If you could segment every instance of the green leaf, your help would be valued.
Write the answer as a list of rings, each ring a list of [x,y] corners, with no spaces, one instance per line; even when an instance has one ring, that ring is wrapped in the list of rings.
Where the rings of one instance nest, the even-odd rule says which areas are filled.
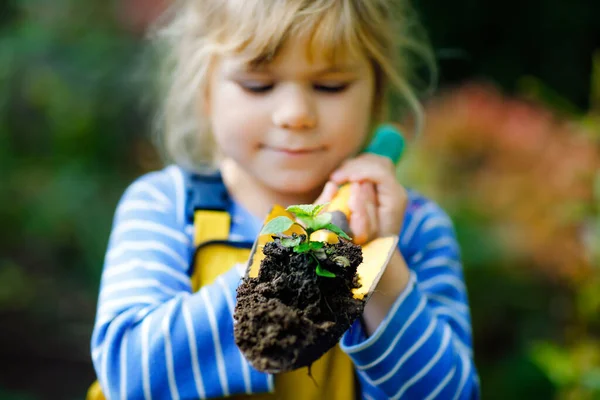
[[[297,216],[297,218],[302,224],[305,228],[311,229],[313,229],[309,227],[312,225],[312,220],[314,219],[310,216]]]
[[[332,216],[330,213],[324,213],[314,217],[309,223],[308,227],[314,231],[316,231],[321,229],[325,229],[327,225],[331,222]]]
[[[323,203],[325,204],[316,205],[312,213],[312,216],[315,216],[321,212],[321,210],[325,208],[330,203]]]
[[[281,239],[281,244],[285,247],[294,247],[300,245],[302,242],[302,237],[298,236],[294,236],[296,237],[285,237]]]
[[[339,236],[350,241],[351,239],[342,229],[331,223],[329,223],[323,228],[329,230],[335,233]]]
[[[304,242],[294,247],[294,252],[299,253],[305,253],[309,251],[310,249],[310,242]]]
[[[309,242],[310,250],[318,250],[323,248],[325,244],[322,242]]]
[[[333,278],[337,276],[333,273],[323,268],[322,268],[320,264],[317,264],[316,271],[315,271],[317,275],[322,277]]]
[[[314,205],[310,204],[304,205],[293,205],[286,208],[286,211],[293,213],[296,217],[313,217],[317,215],[325,207],[330,203],[325,203],[321,204]]]
[[[287,231],[294,223],[290,218],[283,216],[279,216],[269,221],[263,228],[260,234],[278,234]]]
[[[293,205],[286,208],[286,211],[293,213],[296,217],[312,217],[314,209],[319,206],[311,205]]]

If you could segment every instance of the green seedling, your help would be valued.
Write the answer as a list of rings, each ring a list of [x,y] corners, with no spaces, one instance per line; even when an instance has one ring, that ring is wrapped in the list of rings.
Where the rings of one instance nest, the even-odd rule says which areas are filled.
[[[272,235],[279,240],[282,246],[293,249],[296,253],[306,254],[313,259],[316,265],[316,273],[318,276],[331,278],[337,276],[321,266],[321,262],[328,258],[325,248],[325,242],[315,241],[311,241],[310,238],[313,233],[320,230],[327,230],[332,232],[338,236],[347,240],[352,240],[343,230],[331,222],[332,217],[330,213],[321,212],[327,204],[319,205],[295,205],[289,206],[286,210],[295,216],[299,223],[286,216],[280,216],[273,219],[266,224],[260,234],[268,234]],[[333,256],[332,261],[343,267],[349,266],[349,260],[342,256]],[[291,236],[283,234],[294,225],[297,225],[303,230],[305,234],[298,235],[294,233]]]

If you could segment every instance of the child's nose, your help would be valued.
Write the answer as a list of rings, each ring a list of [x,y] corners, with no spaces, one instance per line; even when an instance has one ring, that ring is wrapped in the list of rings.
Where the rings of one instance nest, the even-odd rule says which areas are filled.
[[[300,88],[288,88],[280,97],[277,103],[276,108],[273,114],[273,123],[280,128],[289,129],[297,129],[303,130],[315,128],[316,123],[316,115],[313,102],[311,98],[311,94]]]

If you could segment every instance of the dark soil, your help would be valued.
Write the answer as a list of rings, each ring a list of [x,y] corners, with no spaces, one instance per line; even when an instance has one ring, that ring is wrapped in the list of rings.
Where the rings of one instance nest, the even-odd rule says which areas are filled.
[[[322,267],[336,274],[335,278],[321,277],[315,273],[316,266],[310,255],[294,253],[292,249],[283,246],[276,240],[265,245],[263,251],[266,257],[262,262],[258,278],[245,278],[237,291],[237,301],[234,317],[236,323],[234,330],[235,342],[249,362],[258,370],[271,373],[285,372],[310,365],[336,344],[343,334],[363,311],[364,301],[353,298],[352,289],[360,286],[356,271],[362,260],[362,252],[360,247],[350,242],[342,240],[336,244],[324,246],[328,259],[321,261]],[[332,261],[336,256],[345,256],[350,262],[350,266],[344,267]]]

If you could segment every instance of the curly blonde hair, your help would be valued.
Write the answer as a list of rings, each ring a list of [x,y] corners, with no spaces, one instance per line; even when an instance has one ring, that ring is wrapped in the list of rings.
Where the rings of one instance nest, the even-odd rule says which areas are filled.
[[[216,56],[230,54],[244,54],[251,63],[270,62],[285,44],[287,39],[298,34],[308,34],[310,38],[310,54],[317,53],[331,60],[342,53],[366,56],[372,64],[375,74],[375,97],[373,125],[389,118],[390,98],[395,94],[402,105],[412,111],[417,132],[422,127],[423,112],[414,88],[411,84],[413,59],[425,60],[429,70],[436,73],[432,54],[425,40],[419,40],[415,34],[416,19],[406,0],[176,0],[154,27],[151,37],[158,46],[162,59],[162,104],[157,133],[158,146],[167,162],[174,162],[184,167],[195,170],[213,166],[217,159],[217,149],[209,129],[209,122],[201,114],[203,96],[198,95],[205,92],[211,65]]]

